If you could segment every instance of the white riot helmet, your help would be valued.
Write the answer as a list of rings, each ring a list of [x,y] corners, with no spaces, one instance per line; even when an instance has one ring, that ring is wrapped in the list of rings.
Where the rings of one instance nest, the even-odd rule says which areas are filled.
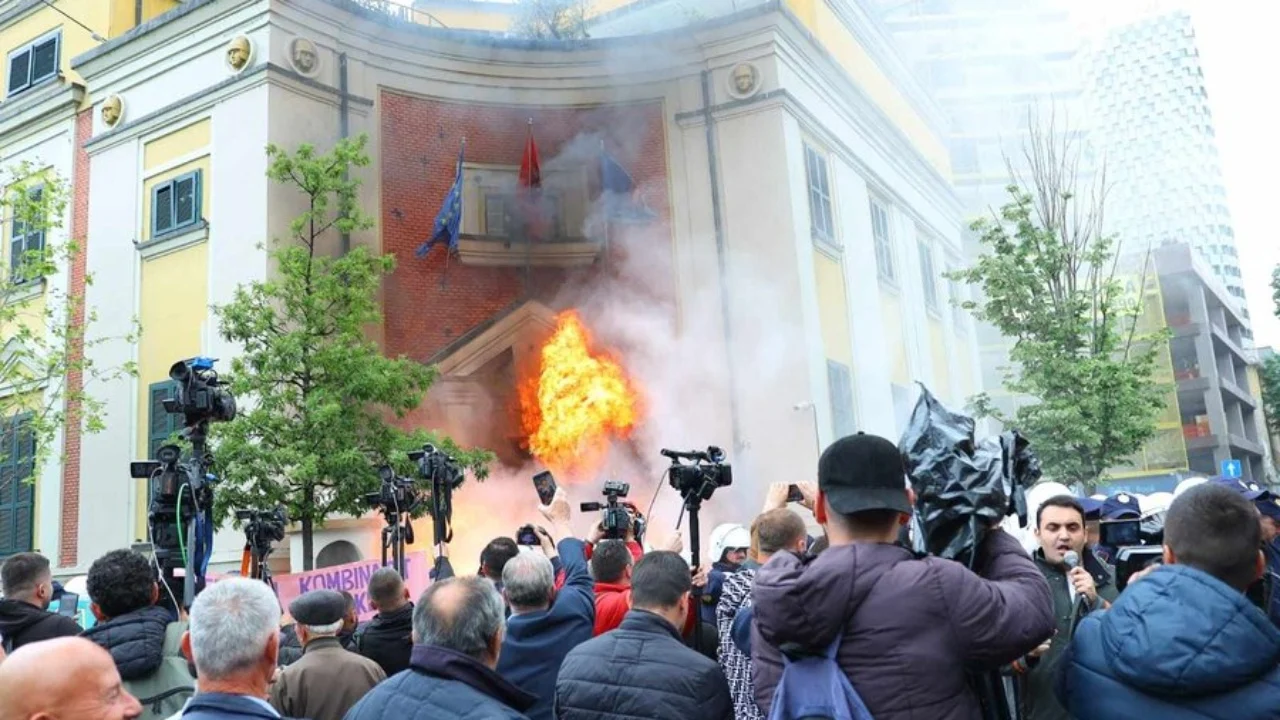
[[[749,530],[744,525],[733,523],[727,523],[716,526],[710,536],[711,555],[709,559],[713,562],[720,562],[726,550],[736,548],[749,548],[751,544],[751,538]]]
[[[1180,482],[1176,487],[1173,493],[1174,499],[1189,489],[1207,482],[1207,478],[1203,477],[1191,477]]]

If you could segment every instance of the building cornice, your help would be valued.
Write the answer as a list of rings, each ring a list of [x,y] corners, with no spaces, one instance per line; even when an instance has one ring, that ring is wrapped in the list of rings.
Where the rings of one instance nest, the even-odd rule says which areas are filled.
[[[71,67],[83,77],[97,91],[103,78],[111,75],[113,71],[128,67],[129,63],[159,50],[167,52],[174,46],[187,47],[194,43],[221,42],[226,38],[216,37],[206,30],[220,24],[237,34],[249,33],[264,24],[269,4],[268,0],[189,0],[176,8],[136,27],[124,34],[71,59]],[[256,25],[247,21],[255,12],[264,19]]]
[[[4,27],[20,20],[39,9],[47,6],[43,0],[18,0],[15,6],[0,12],[0,27]]]
[[[126,122],[111,130],[100,134],[87,141],[84,146],[91,155],[173,123],[183,117],[192,117],[207,113],[212,107],[228,97],[236,95],[266,83],[270,64],[260,63],[242,73],[200,90],[136,119]]]
[[[875,12],[867,6],[867,0],[823,0],[847,30],[871,56],[876,65],[888,76],[893,85],[903,93],[908,102],[941,141],[945,142],[950,123],[943,109],[925,90],[907,64],[890,35],[888,30]]]
[[[20,139],[39,132],[58,122],[73,120],[85,97],[84,87],[76,83],[59,81],[51,83],[46,87],[34,90],[0,104],[0,149],[7,151],[14,149]]]
[[[715,120],[729,119],[737,115],[781,108],[799,119],[807,132],[830,151],[848,164],[874,187],[875,193],[891,200],[918,224],[928,228],[930,232],[946,240],[946,251],[950,256],[960,253],[958,237],[948,228],[939,227],[918,211],[915,203],[909,201],[893,189],[899,184],[888,180],[878,173],[836,133],[827,128],[794,94],[782,87],[747,99],[735,100],[715,105],[711,109]],[[959,216],[963,208],[958,199],[934,172],[936,182],[931,184],[909,170],[899,167],[923,194],[944,215]],[[686,127],[699,127],[705,122],[702,109],[676,114],[675,121]],[[880,146],[878,150],[892,163],[895,158],[888,147]],[[865,131],[864,136],[871,139],[875,130],[860,126]],[[923,167],[915,170],[932,170],[932,166],[922,160]],[[854,122],[847,115],[846,121]]]

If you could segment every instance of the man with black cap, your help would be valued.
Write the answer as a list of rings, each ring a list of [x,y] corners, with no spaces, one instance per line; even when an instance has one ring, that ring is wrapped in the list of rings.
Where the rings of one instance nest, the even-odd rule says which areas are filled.
[[[974,720],[982,711],[968,681],[966,670],[1003,665],[1037,648],[1055,629],[1052,598],[1046,581],[1019,542],[996,526],[985,531],[971,570],[960,563],[935,557],[919,557],[895,542],[913,512],[914,492],[908,488],[899,449],[887,439],[859,433],[836,441],[821,456],[818,468],[819,489],[815,515],[827,532],[830,547],[816,558],[781,551],[759,570],[754,586],[755,620],[751,641],[757,706],[769,710],[784,667],[780,646],[804,653],[824,652],[835,646],[836,661],[876,720]]]
[[[352,707],[386,676],[376,662],[343,648],[337,636],[343,627],[347,604],[342,593],[321,588],[302,594],[290,604],[289,610],[296,623],[296,632],[304,648],[303,657],[282,670],[271,690],[271,705],[283,715],[316,720],[341,720]]]

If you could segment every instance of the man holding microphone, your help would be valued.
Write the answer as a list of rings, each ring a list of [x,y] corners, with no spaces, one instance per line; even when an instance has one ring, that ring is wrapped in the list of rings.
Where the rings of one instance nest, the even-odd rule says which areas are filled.
[[[1078,619],[1096,609],[1108,607],[1117,595],[1111,569],[1086,548],[1087,536],[1085,512],[1078,499],[1066,495],[1049,498],[1037,509],[1035,534],[1040,546],[1033,554],[1034,561],[1048,582],[1052,593],[1057,627],[1055,636],[1028,656],[1014,663],[1012,669],[1018,678],[1019,696],[1025,720],[1070,720],[1071,716],[1055,697],[1054,686],[1057,664]]]

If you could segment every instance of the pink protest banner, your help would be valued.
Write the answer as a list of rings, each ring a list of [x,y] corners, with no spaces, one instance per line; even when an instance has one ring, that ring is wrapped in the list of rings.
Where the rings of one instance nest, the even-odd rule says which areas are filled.
[[[373,617],[377,612],[369,606],[367,590],[370,576],[382,566],[380,560],[374,559],[306,572],[274,576],[278,596],[286,612],[290,603],[300,595],[315,589],[326,589],[349,592],[354,596],[359,620],[364,621]],[[412,599],[416,600],[429,584],[430,559],[425,551],[405,553],[406,583]]]

